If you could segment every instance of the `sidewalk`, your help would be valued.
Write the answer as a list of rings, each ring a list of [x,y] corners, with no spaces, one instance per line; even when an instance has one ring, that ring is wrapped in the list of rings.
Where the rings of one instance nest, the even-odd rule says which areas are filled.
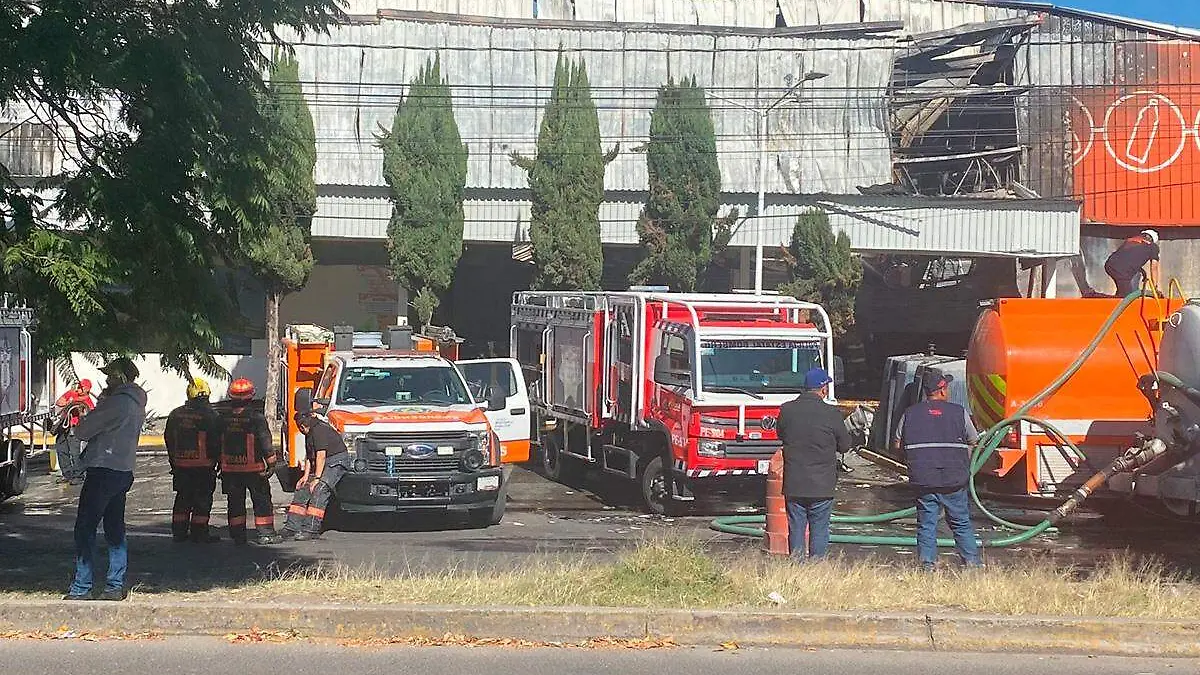
[[[0,632],[33,632],[146,633],[166,635],[229,635],[248,631],[285,632],[304,638],[371,639],[440,638],[446,635],[567,643],[596,638],[669,640],[680,645],[785,646],[807,648],[888,648],[909,650],[1054,652],[1133,656],[1200,656],[1200,628],[1195,623],[1042,617],[1005,617],[941,614],[866,614],[665,610],[622,608],[546,608],[403,606],[357,606],[321,604],[169,603],[135,595],[128,602],[0,601]]]

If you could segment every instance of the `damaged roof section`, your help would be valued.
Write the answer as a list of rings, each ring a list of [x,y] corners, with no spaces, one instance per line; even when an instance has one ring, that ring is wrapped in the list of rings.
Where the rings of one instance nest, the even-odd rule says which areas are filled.
[[[1017,135],[1016,100],[1029,88],[1014,84],[1014,59],[1021,44],[1041,21],[1039,17],[1029,16],[964,25],[945,30],[914,35],[897,57],[889,91],[892,139],[895,158],[895,178],[902,189],[910,194],[949,196],[1003,190],[1020,178],[1021,145]]]

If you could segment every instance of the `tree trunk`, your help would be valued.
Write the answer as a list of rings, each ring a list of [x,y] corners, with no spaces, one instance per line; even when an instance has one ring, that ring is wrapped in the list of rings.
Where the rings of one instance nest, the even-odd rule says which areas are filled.
[[[266,329],[265,334],[267,345],[267,359],[265,393],[265,413],[273,434],[278,434],[281,426],[276,414],[280,392],[281,364],[281,347],[279,317],[279,306],[281,294],[273,289],[268,289],[266,301]]]

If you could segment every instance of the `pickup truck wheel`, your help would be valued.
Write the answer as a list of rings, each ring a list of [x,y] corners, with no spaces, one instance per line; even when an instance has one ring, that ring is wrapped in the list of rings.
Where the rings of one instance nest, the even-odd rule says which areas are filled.
[[[507,501],[506,496],[502,496],[491,509],[478,509],[471,511],[469,515],[469,523],[472,528],[481,529],[497,525],[501,523],[505,514]]]
[[[15,460],[14,464],[0,471],[0,497],[8,497],[20,495],[25,491],[28,482],[27,453],[25,443],[16,439],[7,441],[6,456],[11,456]]]

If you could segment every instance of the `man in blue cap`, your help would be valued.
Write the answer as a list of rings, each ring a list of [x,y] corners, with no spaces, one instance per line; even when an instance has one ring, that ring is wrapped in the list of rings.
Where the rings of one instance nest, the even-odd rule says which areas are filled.
[[[937,553],[937,527],[943,510],[953,533],[958,553],[964,564],[973,568],[982,564],[970,516],[968,486],[970,478],[970,447],[980,437],[965,408],[949,401],[949,385],[953,377],[930,368],[921,377],[921,388],[927,399],[908,408],[900,418],[893,440],[893,448],[904,450],[910,482],[918,491],[917,506],[918,523],[917,546],[919,559],[925,569],[933,569]]]
[[[840,411],[826,402],[832,377],[822,368],[812,368],[805,375],[805,391],[795,399],[781,406],[778,422],[778,435],[783,444],[784,466],[784,494],[787,506],[789,533],[789,548],[794,559],[820,558],[826,555],[830,537],[830,525],[838,468],[842,456],[851,448],[851,440]]]

